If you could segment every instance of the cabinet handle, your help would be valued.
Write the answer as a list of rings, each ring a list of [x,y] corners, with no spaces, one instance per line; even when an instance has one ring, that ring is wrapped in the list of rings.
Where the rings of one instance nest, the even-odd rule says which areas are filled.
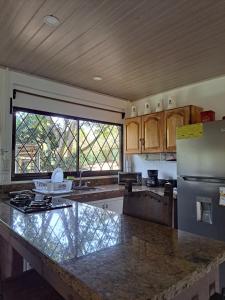
[[[106,204],[106,208],[108,208],[108,204]]]
[[[145,146],[145,140],[146,139],[142,138],[142,146]]]
[[[103,203],[102,208],[103,209],[105,209],[105,205]]]

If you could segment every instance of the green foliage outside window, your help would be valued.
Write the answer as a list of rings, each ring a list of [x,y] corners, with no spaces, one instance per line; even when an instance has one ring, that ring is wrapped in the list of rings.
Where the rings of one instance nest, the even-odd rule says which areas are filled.
[[[79,120],[56,116],[51,116],[37,113],[21,111],[16,111],[15,150],[15,174],[23,174],[52,172],[57,167],[61,167],[66,172],[73,172],[82,169],[94,171],[120,170],[121,136],[121,126],[94,121]]]

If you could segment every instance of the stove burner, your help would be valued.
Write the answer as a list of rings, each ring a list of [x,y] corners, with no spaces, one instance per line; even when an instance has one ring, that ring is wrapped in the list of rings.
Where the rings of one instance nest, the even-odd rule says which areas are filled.
[[[14,205],[18,207],[20,207],[29,206],[29,205],[31,201],[30,199],[11,199],[10,202],[10,204]]]
[[[30,204],[24,207],[24,211],[27,212],[33,211],[38,209],[38,210],[42,209],[40,210],[49,210],[51,208],[52,204],[51,203],[47,203],[44,199],[43,201],[39,200],[40,201],[31,201]]]
[[[53,200],[53,197],[51,196],[36,194],[30,191],[22,191],[20,192],[14,192],[10,193],[11,198],[10,199],[10,200],[6,202],[13,207],[25,213],[37,212],[42,211],[50,210],[58,208],[63,208],[72,206],[70,201],[63,199],[58,198]]]

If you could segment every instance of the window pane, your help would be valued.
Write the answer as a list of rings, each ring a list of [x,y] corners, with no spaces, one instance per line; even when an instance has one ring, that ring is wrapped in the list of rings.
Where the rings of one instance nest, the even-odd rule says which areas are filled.
[[[80,155],[79,160],[80,169],[84,169],[92,171],[117,170],[121,170],[120,161],[120,153],[121,145],[120,141],[121,131],[121,127],[116,125],[106,124],[97,122],[85,121],[79,121],[79,131],[80,135],[79,140]]]
[[[43,172],[51,172],[57,167],[61,167],[65,171],[76,171],[77,165],[77,154],[78,122],[75,120],[59,117],[36,114],[19,111],[20,112],[16,112],[16,126],[15,165],[15,174],[19,174]]]

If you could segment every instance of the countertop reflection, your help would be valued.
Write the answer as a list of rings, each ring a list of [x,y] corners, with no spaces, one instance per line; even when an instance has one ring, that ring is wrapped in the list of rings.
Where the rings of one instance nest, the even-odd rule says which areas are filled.
[[[120,216],[110,211],[104,211],[92,206],[76,202],[72,202],[73,206],[72,208],[64,209],[58,209],[50,212],[46,212],[30,214],[24,214],[15,209],[10,208],[10,219],[9,224],[12,230],[28,241],[46,255],[58,262],[61,262],[73,258],[83,256],[120,243],[121,237],[121,223]],[[0,218],[4,221],[4,217],[0,214]]]

